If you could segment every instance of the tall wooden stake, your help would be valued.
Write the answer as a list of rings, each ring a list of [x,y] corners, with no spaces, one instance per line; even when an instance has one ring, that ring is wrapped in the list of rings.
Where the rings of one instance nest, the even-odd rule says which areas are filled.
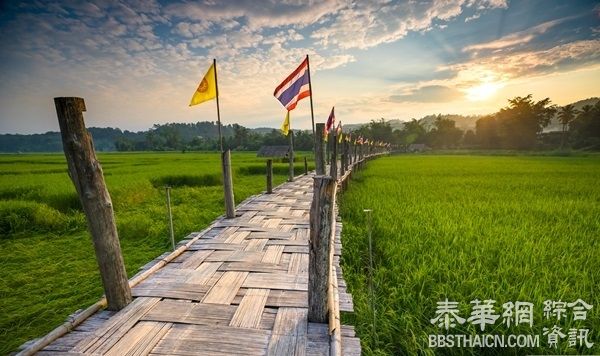
[[[272,164],[272,159],[268,159],[266,165],[266,180],[267,194],[272,194],[272,177],[273,173]]]
[[[328,299],[329,271],[332,261],[331,250],[331,242],[333,238],[334,211],[336,188],[336,180],[327,176],[314,176],[314,192],[310,212],[309,268],[308,293],[308,322],[326,323],[328,319]]]
[[[92,139],[85,125],[82,111],[86,111],[84,99],[76,97],[59,97],[54,99],[63,144],[63,148],[67,162],[70,176],[78,194],[86,216],[92,239],[109,310],[119,310],[125,307],[132,299],[131,292],[121,251],[113,210],[112,202],[104,181],[102,169],[96,157]]]
[[[331,141],[331,146],[330,151],[331,149],[330,168],[330,174],[332,178],[337,179],[337,136],[336,131],[332,132],[330,137]]]
[[[316,123],[316,130],[319,134],[316,136],[315,157],[315,163],[316,175],[325,175],[325,167],[324,148],[323,135],[325,124],[323,123]]]
[[[291,182],[294,180],[294,174],[295,176],[294,167],[294,135],[293,130],[289,130],[288,134],[289,138],[289,172],[288,181]]]
[[[170,186],[165,186],[166,196],[166,201],[168,213],[169,222],[170,234],[171,241],[173,250],[175,250],[175,245],[174,230],[172,214],[170,194],[171,188]]]
[[[235,218],[235,207],[233,187],[232,179],[231,166],[231,161],[230,150],[228,149],[221,154],[222,158],[223,166],[222,164],[223,172],[223,180],[225,200],[226,214],[226,218]]]

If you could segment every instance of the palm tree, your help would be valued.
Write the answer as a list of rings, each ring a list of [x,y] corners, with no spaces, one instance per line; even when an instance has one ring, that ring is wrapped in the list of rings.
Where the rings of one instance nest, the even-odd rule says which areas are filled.
[[[573,104],[568,104],[570,105],[566,105],[559,110],[558,115],[559,122],[562,124],[562,130],[563,134],[561,142],[561,150],[564,146],[565,140],[568,133],[567,129],[569,125],[575,118],[578,113]]]

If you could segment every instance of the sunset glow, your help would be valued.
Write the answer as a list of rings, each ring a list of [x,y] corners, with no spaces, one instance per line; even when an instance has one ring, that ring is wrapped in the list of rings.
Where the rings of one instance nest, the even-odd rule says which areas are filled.
[[[218,64],[221,117],[225,124],[238,123],[247,127],[279,127],[285,111],[273,96],[273,89],[309,54],[316,122],[325,120],[333,104],[344,123],[359,123],[378,118],[408,120],[436,113],[473,115],[497,112],[510,98],[531,94],[537,98],[550,97],[553,103],[562,104],[600,95],[597,84],[600,80],[600,5],[587,1],[534,0],[530,1],[487,0],[409,2],[405,1],[373,2],[326,1],[322,2],[198,2],[155,0],[136,2],[125,0],[88,2],[75,0],[60,2],[42,0],[33,2],[1,2],[0,16],[0,133],[32,133],[58,130],[52,99],[56,96],[81,96],[87,103],[86,121],[92,126],[144,131],[157,123],[216,121],[214,105],[188,107],[188,103],[202,76],[215,58]],[[311,123],[309,102],[301,102],[291,115],[292,127],[309,130]]]
[[[483,101],[488,99],[494,96],[502,86],[501,84],[488,82],[489,83],[483,83],[479,85],[470,88],[466,90],[467,98],[472,101]]]

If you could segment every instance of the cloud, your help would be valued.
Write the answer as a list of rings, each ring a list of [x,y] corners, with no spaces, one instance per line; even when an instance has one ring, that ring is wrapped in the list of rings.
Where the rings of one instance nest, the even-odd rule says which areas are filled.
[[[416,3],[412,2],[364,1],[351,4],[337,12],[327,24],[314,32],[312,36],[320,45],[338,47],[344,49],[357,48],[364,49],[376,46],[380,44],[393,42],[404,37],[411,31],[415,32],[428,31],[432,28],[434,21],[448,21],[460,15],[465,7],[475,7],[479,9],[499,8],[506,7],[506,1],[468,1],[460,0],[454,1],[434,0]]]
[[[535,51],[523,51],[506,55],[494,53],[490,55],[441,68],[456,72],[466,78],[470,77],[474,79],[488,76],[497,77],[489,80],[507,80],[513,78],[548,74],[549,72],[566,71],[600,62],[600,38],[591,40],[581,40],[563,44],[547,49]]]
[[[436,103],[449,102],[463,98],[464,96],[459,90],[441,85],[427,85],[429,86],[424,86],[411,90],[406,93],[393,95],[389,97],[389,101],[400,103],[420,102],[421,103]]]
[[[555,20],[546,22],[522,31],[512,33],[493,41],[472,45],[463,48],[463,52],[470,52],[484,50],[497,50],[511,47],[515,47],[523,44],[528,43],[538,36],[545,33],[553,27],[569,19],[569,18]]]

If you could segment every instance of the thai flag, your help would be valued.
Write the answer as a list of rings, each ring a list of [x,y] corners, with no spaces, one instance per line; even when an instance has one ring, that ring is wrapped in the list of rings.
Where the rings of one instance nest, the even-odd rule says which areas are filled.
[[[274,95],[289,112],[296,107],[298,101],[311,95],[309,80],[308,61],[308,56],[300,65],[297,69],[292,72],[274,91]]]

